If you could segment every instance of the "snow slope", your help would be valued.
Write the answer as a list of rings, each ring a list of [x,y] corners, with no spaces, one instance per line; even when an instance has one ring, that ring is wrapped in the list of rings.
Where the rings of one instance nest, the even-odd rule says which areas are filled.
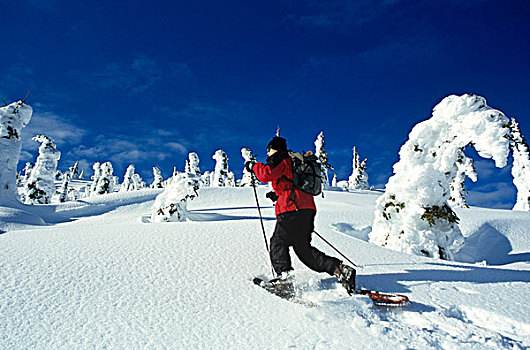
[[[407,294],[414,304],[402,309],[375,308],[365,297],[349,297],[331,276],[311,272],[294,258],[300,297],[320,306],[309,307],[285,301],[252,284],[252,276],[270,276],[270,267],[258,217],[252,188],[208,188],[200,190],[198,198],[189,205],[191,221],[178,223],[149,223],[150,208],[159,190],[146,190],[105,195],[62,204],[20,208],[28,215],[17,216],[13,209],[0,208],[0,248],[0,349],[262,349],[298,348],[303,349],[431,349],[521,349],[530,346],[530,323],[528,301],[530,285],[529,213],[471,208],[458,210],[462,231],[469,241],[465,251],[456,257],[463,262],[446,262],[408,255],[369,244],[367,240],[378,193],[368,192],[351,193],[325,192],[325,198],[318,198],[316,230],[358,264],[358,283],[364,287]],[[259,196],[263,209],[265,227],[269,236],[275,224],[273,208],[265,197],[268,188],[259,188]],[[337,254],[314,236],[314,244],[329,254]],[[48,224],[37,226],[40,217]]]

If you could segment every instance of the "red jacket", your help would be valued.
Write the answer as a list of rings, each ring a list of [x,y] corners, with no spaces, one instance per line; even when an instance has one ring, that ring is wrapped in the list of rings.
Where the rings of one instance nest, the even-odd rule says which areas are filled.
[[[303,209],[311,209],[316,211],[316,208],[313,196],[295,188],[292,183],[293,176],[292,165],[292,161],[286,152],[277,152],[267,159],[267,164],[260,163],[256,163],[252,169],[258,179],[262,182],[271,182],[274,191],[279,197],[275,206],[275,212],[276,216],[282,213]]]

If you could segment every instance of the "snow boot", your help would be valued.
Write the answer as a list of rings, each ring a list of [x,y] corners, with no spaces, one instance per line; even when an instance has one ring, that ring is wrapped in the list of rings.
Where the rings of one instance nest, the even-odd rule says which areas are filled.
[[[291,286],[291,288],[294,284],[294,280],[295,280],[294,274],[292,270],[288,271],[285,271],[279,274],[278,277],[270,280],[268,281],[274,285],[281,286]]]
[[[294,281],[295,282],[294,274],[291,269],[291,271],[285,271],[278,275],[278,277],[270,280],[260,285],[270,292],[279,296],[285,299],[290,299],[296,296]]]
[[[355,290],[356,285],[355,284],[356,270],[348,265],[340,264],[338,268],[335,270],[334,274],[337,278],[340,284],[341,283],[348,293],[348,294],[352,294]]]

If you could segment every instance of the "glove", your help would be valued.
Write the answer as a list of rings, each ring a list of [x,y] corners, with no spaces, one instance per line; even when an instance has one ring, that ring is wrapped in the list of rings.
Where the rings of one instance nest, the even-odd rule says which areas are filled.
[[[255,163],[254,161],[248,161],[246,162],[245,163],[245,169],[250,172],[253,173],[253,170],[252,169]]]
[[[275,202],[277,201],[279,197],[274,191],[271,191],[267,193],[266,196],[268,198],[272,201]]]

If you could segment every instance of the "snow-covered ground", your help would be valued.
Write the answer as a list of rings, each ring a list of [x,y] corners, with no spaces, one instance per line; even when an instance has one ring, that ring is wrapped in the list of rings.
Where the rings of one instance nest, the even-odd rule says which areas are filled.
[[[414,303],[403,309],[376,308],[364,297],[349,297],[330,275],[313,273],[294,258],[300,297],[319,306],[310,307],[285,301],[252,284],[252,276],[270,277],[270,266],[262,234],[252,188],[207,188],[200,190],[198,198],[189,205],[191,221],[178,223],[149,223],[150,209],[159,190],[150,189],[92,197],[75,202],[0,210],[0,349],[349,349],[474,349],[525,348],[530,346],[530,233],[530,213],[475,208],[458,210],[462,231],[468,240],[465,249],[457,255],[458,262],[448,262],[408,255],[367,243],[378,192],[325,192],[325,198],[317,198],[316,230],[359,265],[357,283],[363,287],[406,294]],[[275,223],[273,208],[265,197],[268,188],[259,188],[267,234],[271,233]],[[315,235],[313,244],[329,254],[337,255]]]

